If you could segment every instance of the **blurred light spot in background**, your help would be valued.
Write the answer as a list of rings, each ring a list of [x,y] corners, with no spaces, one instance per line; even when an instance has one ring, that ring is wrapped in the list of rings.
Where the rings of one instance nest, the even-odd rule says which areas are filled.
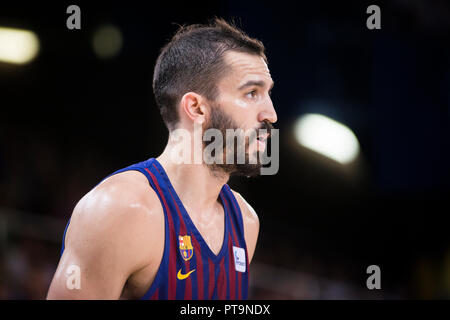
[[[351,162],[359,155],[359,144],[357,139],[353,132],[346,126],[334,120],[319,114],[306,114],[298,119],[294,126],[294,131],[295,137],[300,144],[305,147],[321,154],[342,164],[346,164]]]
[[[3,62],[15,64],[25,64],[33,60],[36,56],[39,50],[39,41],[37,36],[34,32],[20,29],[0,27],[0,61]]]
[[[93,37],[93,49],[95,53],[98,57],[103,59],[112,58],[118,55],[122,47],[123,41],[122,32],[116,27],[112,25],[103,25],[96,30]]]

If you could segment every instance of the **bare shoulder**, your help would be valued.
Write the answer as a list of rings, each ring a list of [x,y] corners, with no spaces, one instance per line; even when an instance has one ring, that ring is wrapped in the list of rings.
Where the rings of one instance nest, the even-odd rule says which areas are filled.
[[[106,179],[83,197],[77,204],[74,210],[72,219],[86,219],[92,222],[98,222],[121,221],[126,224],[137,225],[149,219],[156,218],[158,215],[160,206],[158,198],[155,192],[149,185],[145,176],[139,172],[135,171],[128,171],[111,176]]]
[[[253,208],[237,191],[231,190],[237,200],[243,216],[244,229],[245,235],[245,239],[247,246],[248,253],[250,262],[251,262],[255,250],[258,237],[260,224],[258,216],[256,212]]]
[[[146,248],[157,242],[164,227],[164,218],[158,197],[154,191],[149,185],[148,181],[144,175],[136,171],[127,171],[107,178],[88,193],[79,201],[73,212],[66,237],[66,247],[74,247],[84,252],[96,251],[93,247],[106,246],[115,248],[115,252],[120,253],[122,249],[125,255],[130,257],[130,261],[142,266],[146,263],[145,259],[149,256]]]
[[[72,214],[65,238],[65,247],[47,295],[47,299],[115,299],[119,298],[127,283],[131,281],[144,270],[150,270],[147,277],[151,278],[154,274],[163,251],[164,227],[164,216],[157,196],[149,185],[145,176],[138,172],[127,171],[107,178],[88,193],[78,202]],[[81,286],[76,291],[66,286],[66,272],[73,265],[78,266]]]
[[[256,212],[253,208],[244,198],[241,194],[236,191],[231,189],[240,207],[242,214],[243,214],[244,224],[249,225],[255,227],[259,227],[259,220],[258,216]]]

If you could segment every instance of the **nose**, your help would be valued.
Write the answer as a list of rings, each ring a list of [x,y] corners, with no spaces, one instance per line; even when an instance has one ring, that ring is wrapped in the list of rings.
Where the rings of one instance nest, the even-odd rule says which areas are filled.
[[[265,104],[263,109],[262,109],[258,115],[258,121],[261,122],[265,121],[266,120],[272,123],[276,123],[277,121],[277,114],[275,110],[272,102],[270,98],[269,97],[269,102]]]

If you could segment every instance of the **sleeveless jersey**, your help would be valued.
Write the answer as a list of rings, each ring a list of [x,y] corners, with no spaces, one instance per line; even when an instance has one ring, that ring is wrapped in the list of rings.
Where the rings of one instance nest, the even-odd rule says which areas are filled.
[[[249,272],[248,255],[244,235],[243,218],[237,201],[228,184],[224,184],[219,194],[224,210],[224,236],[221,250],[217,255],[213,253],[195,226],[174,189],[164,169],[156,159],[151,158],[146,161],[141,162],[119,170],[108,176],[130,170],[135,170],[143,173],[158,196],[164,212],[165,226],[165,233],[163,257],[153,282],[145,294],[141,299],[185,299],[189,300],[226,299],[248,299]],[[64,239],[70,220],[64,232],[61,255],[64,249]]]

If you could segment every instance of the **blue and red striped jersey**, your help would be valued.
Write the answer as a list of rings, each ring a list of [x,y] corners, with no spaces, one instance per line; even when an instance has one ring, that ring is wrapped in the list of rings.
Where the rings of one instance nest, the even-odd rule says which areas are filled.
[[[192,221],[172,185],[165,171],[159,162],[154,157],[147,160],[116,171],[111,175],[130,170],[136,170],[144,174],[159,198],[164,212],[165,222],[165,235],[163,256],[154,280],[150,287],[141,299],[185,299],[189,300],[224,299],[248,299],[249,273],[248,255],[244,235],[243,218],[237,201],[228,184],[224,184],[219,194],[224,210],[224,236],[221,250],[217,255],[213,253]]]

